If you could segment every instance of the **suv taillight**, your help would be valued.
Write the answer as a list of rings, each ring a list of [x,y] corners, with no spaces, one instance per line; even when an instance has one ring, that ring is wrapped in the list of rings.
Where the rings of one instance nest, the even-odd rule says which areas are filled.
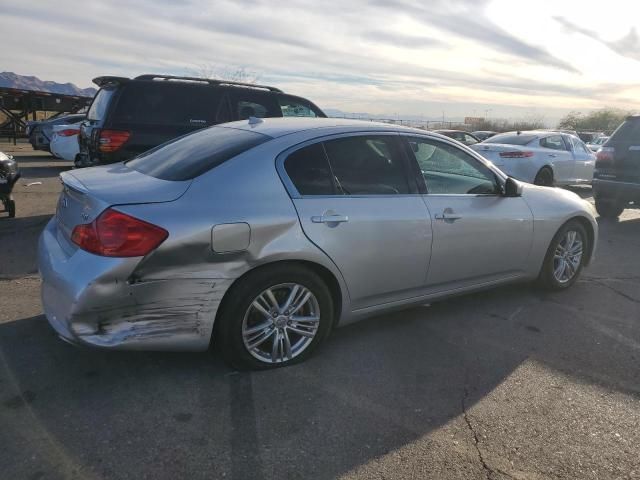
[[[103,152],[112,152],[116,151],[122,147],[126,143],[130,136],[130,131],[112,130],[101,130],[99,135],[98,146],[99,150]]]
[[[615,149],[614,147],[601,147],[596,154],[596,167],[605,167],[610,166],[614,163],[614,159]]]
[[[109,208],[104,211],[91,223],[77,225],[73,230],[71,240],[84,250],[98,255],[110,257],[128,257],[145,256],[160,245],[168,236],[168,232],[162,228],[113,209]]]

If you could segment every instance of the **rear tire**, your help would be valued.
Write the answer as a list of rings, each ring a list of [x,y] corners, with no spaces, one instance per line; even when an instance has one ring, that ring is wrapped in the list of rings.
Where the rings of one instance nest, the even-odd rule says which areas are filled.
[[[8,213],[9,218],[14,218],[16,214],[16,209],[15,202],[13,199],[9,199],[6,206]]]
[[[575,219],[564,224],[553,238],[548,248],[538,279],[538,286],[548,290],[563,290],[569,288],[579,277],[590,249],[589,237],[583,225]]]
[[[596,210],[601,217],[604,218],[614,219],[620,216],[624,209],[624,205],[621,205],[613,200],[601,199],[595,198],[595,206]]]
[[[552,169],[548,167],[542,167],[536,175],[534,182],[535,185],[543,186],[552,187],[554,186],[554,182],[553,173]]]
[[[241,369],[261,370],[285,366],[304,361],[328,335],[333,324],[334,310],[330,290],[320,277],[310,270],[301,266],[288,264],[265,267],[247,275],[232,287],[223,301],[217,320],[213,341],[225,361],[234,368]],[[288,305],[289,297],[293,300]]]

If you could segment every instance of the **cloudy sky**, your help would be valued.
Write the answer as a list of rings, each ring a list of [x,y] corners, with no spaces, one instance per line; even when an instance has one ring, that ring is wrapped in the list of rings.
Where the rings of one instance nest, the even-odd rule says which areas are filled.
[[[393,116],[423,115],[427,118],[454,118],[467,115],[513,118],[542,115],[550,123],[569,110],[588,110],[608,106],[640,110],[640,3],[627,0],[594,1],[590,0],[535,1],[503,0],[284,0],[129,0],[74,1],[0,0],[0,17],[5,47],[0,58],[0,69],[60,82],[70,81],[82,87],[91,86],[91,78],[105,74],[132,76],[142,73],[191,74],[202,66],[222,70],[243,67],[258,74],[261,81],[314,100],[320,107]]]

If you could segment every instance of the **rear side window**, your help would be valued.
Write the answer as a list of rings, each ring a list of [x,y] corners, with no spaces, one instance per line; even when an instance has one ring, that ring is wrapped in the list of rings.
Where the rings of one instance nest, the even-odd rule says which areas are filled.
[[[265,92],[244,88],[233,87],[228,89],[231,101],[232,112],[236,119],[243,120],[252,117],[264,118],[271,117],[281,117],[282,115],[274,94],[270,92]]]
[[[563,137],[559,135],[549,136],[550,137],[541,138],[539,143],[540,147],[547,148],[555,150],[566,150],[565,144],[562,138]]]
[[[630,120],[628,119],[616,129],[608,141],[609,144],[618,143],[634,143],[640,145],[640,119],[636,119]]]
[[[284,95],[278,96],[278,101],[282,112],[282,116],[287,117],[317,117],[321,115],[313,109],[310,104],[300,99]]]
[[[87,119],[89,120],[98,121],[103,119],[106,113],[107,108],[110,100],[114,93],[114,89],[101,88],[96,95],[87,114]]]
[[[529,135],[523,134],[519,135],[515,134],[498,134],[493,136],[486,140],[486,143],[504,144],[515,145],[526,145],[537,138],[535,135]]]
[[[335,192],[329,165],[321,142],[298,150],[293,153],[285,160],[284,165],[287,174],[298,191],[300,195],[333,195]]]
[[[183,136],[151,150],[127,162],[127,166],[142,173],[161,179],[176,181],[192,179],[208,171],[226,161],[254,147],[271,139],[271,137],[254,132],[236,129],[217,127],[213,127]]]
[[[164,125],[199,126],[203,127],[219,123],[217,119],[221,105],[221,89],[209,86],[176,82],[144,81],[146,82],[131,82],[124,85],[118,99],[112,119],[113,123]]]
[[[382,195],[405,194],[410,193],[403,157],[403,153],[396,136],[357,136],[332,140],[325,143],[325,147],[338,191],[346,195]]]

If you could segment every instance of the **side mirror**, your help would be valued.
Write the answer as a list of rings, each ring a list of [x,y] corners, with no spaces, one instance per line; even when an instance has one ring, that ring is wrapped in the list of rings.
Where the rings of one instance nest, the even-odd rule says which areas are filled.
[[[511,177],[508,177],[504,185],[504,197],[519,197],[522,195],[523,187],[521,183]]]

